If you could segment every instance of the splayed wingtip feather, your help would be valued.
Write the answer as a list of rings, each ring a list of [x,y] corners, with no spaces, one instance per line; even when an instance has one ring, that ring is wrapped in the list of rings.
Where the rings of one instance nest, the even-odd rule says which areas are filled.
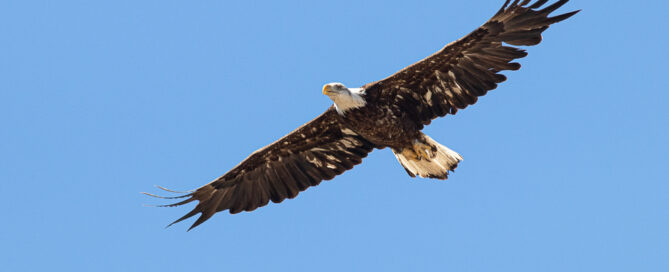
[[[153,185],[156,187],[165,191],[167,191],[169,192],[182,194],[191,193],[195,191],[196,190],[182,191],[177,191],[169,189],[166,188],[158,185]]]

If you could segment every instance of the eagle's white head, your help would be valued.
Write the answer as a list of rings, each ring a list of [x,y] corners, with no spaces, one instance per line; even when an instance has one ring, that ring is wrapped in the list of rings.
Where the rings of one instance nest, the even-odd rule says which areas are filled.
[[[329,83],[323,86],[323,93],[333,100],[336,109],[339,114],[344,114],[347,110],[361,107],[366,105],[366,102],[363,96],[364,94],[362,88],[352,88],[350,89],[346,87],[341,83]]]

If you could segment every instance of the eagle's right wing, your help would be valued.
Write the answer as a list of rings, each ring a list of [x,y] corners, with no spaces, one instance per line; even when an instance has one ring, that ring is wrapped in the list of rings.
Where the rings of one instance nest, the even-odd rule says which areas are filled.
[[[323,180],[329,180],[360,163],[375,146],[354,132],[342,126],[332,107],[323,114],[273,143],[256,151],[238,165],[222,176],[186,195],[171,198],[187,198],[183,201],[166,206],[179,206],[196,200],[200,202],[187,214],[172,223],[176,223],[201,213],[189,230],[204,222],[216,212],[227,210],[232,214],[244,211],[251,211],[266,204],[270,201],[278,203],[287,198],[293,198],[300,192],[311,186],[317,185]]]
[[[381,103],[395,106],[405,114],[407,114],[421,126],[430,123],[432,119],[449,114],[455,114],[457,111],[475,103],[479,97],[496,88],[497,84],[506,80],[505,76],[499,73],[504,70],[516,70],[520,68],[520,64],[511,61],[527,56],[526,52],[513,46],[526,46],[539,44],[542,38],[540,34],[552,24],[567,19],[579,11],[575,11],[548,18],[548,15],[569,1],[561,0],[542,9],[538,9],[548,1],[540,0],[531,5],[529,0],[517,0],[510,4],[507,0],[503,7],[486,23],[473,32],[458,40],[449,44],[439,51],[425,59],[409,66],[385,79],[368,84],[363,87],[369,97]]]

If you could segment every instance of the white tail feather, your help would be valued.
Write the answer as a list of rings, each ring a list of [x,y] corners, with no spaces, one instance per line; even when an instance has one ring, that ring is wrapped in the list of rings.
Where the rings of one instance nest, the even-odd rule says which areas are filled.
[[[418,176],[428,178],[446,179],[449,171],[454,170],[459,162],[463,159],[458,153],[440,144],[432,139],[428,135],[423,135],[426,144],[437,147],[436,156],[428,160],[424,158],[420,160],[411,159],[404,156],[400,150],[393,149],[395,156],[405,169],[409,175],[413,177]]]

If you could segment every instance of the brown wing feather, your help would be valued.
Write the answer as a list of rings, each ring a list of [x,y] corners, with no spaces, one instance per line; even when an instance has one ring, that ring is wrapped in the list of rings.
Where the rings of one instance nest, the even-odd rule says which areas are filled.
[[[323,180],[329,180],[358,164],[373,150],[374,145],[358,135],[342,126],[334,110],[331,108],[320,116],[273,143],[255,152],[227,173],[208,184],[190,193],[179,197],[187,197],[184,201],[164,206],[179,206],[196,200],[200,201],[194,209],[171,224],[177,223],[200,213],[200,217],[192,225],[189,230],[204,222],[217,212],[227,210],[232,214],[244,211],[251,211],[266,204],[270,201],[278,203],[287,198],[294,198],[300,192],[311,186],[317,185]]]
[[[462,38],[449,44],[439,51],[429,57],[410,66],[383,80],[368,84],[363,87],[370,98],[382,104],[395,105],[394,109],[409,113],[421,126],[429,124],[433,118],[455,113],[459,110],[475,103],[479,97],[496,88],[498,83],[505,81],[506,77],[498,72],[505,70],[516,70],[520,68],[520,64],[511,61],[527,56],[526,51],[505,44],[519,46],[537,45],[541,40],[541,33],[552,24],[567,19],[579,11],[575,11],[552,17],[548,17],[550,13],[569,1],[562,0],[542,9],[538,9],[548,1],[540,0],[529,6],[530,0],[511,2],[507,0],[503,7],[488,21],[476,30]]]

